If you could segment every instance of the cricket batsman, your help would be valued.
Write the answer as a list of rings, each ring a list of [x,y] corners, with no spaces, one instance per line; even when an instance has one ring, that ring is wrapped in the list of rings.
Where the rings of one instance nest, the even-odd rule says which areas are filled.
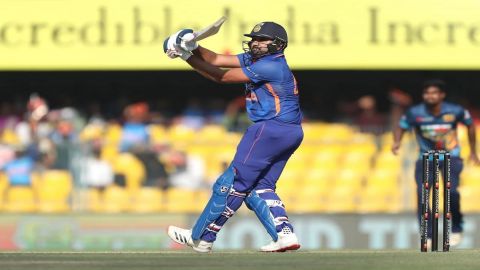
[[[279,24],[272,22],[263,22],[254,26],[251,32],[244,35],[252,39],[244,42],[245,53],[237,55],[220,55],[198,45],[192,30],[184,29],[170,36],[164,43],[164,49],[170,58],[180,57],[195,70],[206,78],[219,83],[244,83],[248,116],[254,123],[247,129],[240,142],[233,160],[228,168],[214,183],[211,197],[192,229],[184,229],[173,226],[168,227],[168,235],[173,241],[190,246],[197,252],[207,252],[211,250],[218,233],[226,222],[244,202],[257,216],[273,240],[270,244],[260,247],[263,252],[280,252],[299,249],[300,245],[289,220],[283,203],[275,191],[277,182],[288,160],[304,139],[301,125],[302,113],[300,109],[297,83],[285,59],[284,51],[288,43],[287,31]]]
[[[399,125],[394,131],[394,143],[392,147],[392,153],[398,154],[402,137],[405,131],[413,129],[420,149],[420,154],[415,166],[415,178],[417,186],[418,212],[418,218],[420,222],[421,208],[421,203],[423,168],[421,157],[422,153],[432,150],[445,150],[450,152],[451,156],[451,201],[452,223],[452,232],[450,242],[450,246],[456,246],[461,242],[463,230],[463,216],[460,209],[460,195],[458,190],[460,174],[463,168],[463,161],[460,157],[460,147],[457,136],[457,124],[462,123],[468,127],[468,135],[470,150],[470,158],[477,166],[480,162],[476,152],[476,140],[475,127],[469,112],[459,105],[451,103],[444,102],[446,84],[440,80],[429,80],[424,83],[423,92],[423,103],[419,104],[408,109],[401,119]],[[428,226],[428,236],[427,245],[431,246],[432,226]],[[429,186],[433,186],[433,173],[430,173]],[[429,160],[430,171],[434,171],[433,166],[433,162]],[[443,155],[440,155],[440,167],[443,167]]]

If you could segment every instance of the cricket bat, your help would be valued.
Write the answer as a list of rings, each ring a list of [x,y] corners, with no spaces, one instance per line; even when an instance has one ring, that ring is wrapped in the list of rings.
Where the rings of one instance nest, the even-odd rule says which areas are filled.
[[[222,16],[222,17],[212,24],[200,30],[195,31],[194,33],[195,37],[194,40],[199,41],[216,34],[219,30],[227,18],[224,16]]]
[[[189,35],[193,35],[193,38],[191,40],[199,41],[216,34],[219,30],[220,28],[227,18],[223,15],[222,17],[212,24],[200,30],[194,31],[191,29],[184,29],[180,34],[180,36]],[[166,38],[163,44],[163,49],[165,53],[166,53],[169,47],[169,43],[174,42],[176,41],[169,38]]]

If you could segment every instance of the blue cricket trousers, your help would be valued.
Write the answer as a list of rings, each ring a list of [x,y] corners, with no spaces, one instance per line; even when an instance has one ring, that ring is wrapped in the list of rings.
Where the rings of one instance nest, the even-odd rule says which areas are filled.
[[[282,172],[289,158],[299,146],[303,139],[303,131],[301,125],[281,123],[275,120],[268,120],[253,124],[247,130],[239,144],[233,162],[233,166],[236,171],[236,175],[233,188],[237,191],[242,192],[248,192],[254,189],[270,189],[275,190],[276,183]]]
[[[258,193],[260,197],[268,202],[276,202],[269,206],[277,231],[281,231],[284,227],[288,227],[293,232],[293,227],[289,222],[285,207],[278,196],[275,192],[277,182],[289,158],[299,146],[303,139],[303,131],[301,125],[284,123],[273,120],[268,120],[255,123],[249,127],[239,143],[234,159],[232,163],[235,172],[235,176],[233,184],[233,190],[227,199],[227,204],[226,209],[216,221],[208,226],[201,239],[210,242],[214,242],[218,233],[226,222],[238,209],[242,204],[248,193],[254,190]]]

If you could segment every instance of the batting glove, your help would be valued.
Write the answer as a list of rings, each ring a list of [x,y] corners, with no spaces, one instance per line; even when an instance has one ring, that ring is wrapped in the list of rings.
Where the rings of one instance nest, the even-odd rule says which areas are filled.
[[[198,45],[195,39],[195,35],[192,29],[182,29],[171,36],[172,40],[173,42],[174,40],[174,44],[179,46],[183,49],[187,51],[191,51],[196,49],[197,47],[198,49]]]
[[[164,41],[163,47],[164,51],[167,55],[169,57],[173,59],[179,56],[184,60],[187,60],[192,54],[188,48],[194,48],[199,47],[193,39],[194,38],[193,34],[193,30],[189,29],[185,29],[179,31],[172,35]],[[187,37],[190,41],[184,42],[181,38],[186,34],[188,34]],[[188,36],[193,36],[190,40]],[[185,44],[189,44],[188,46]]]
[[[195,39],[196,36],[195,35],[192,30],[192,32],[186,32],[182,33],[182,31],[178,36],[181,40],[179,44],[178,42],[175,44],[180,45],[181,48],[188,51],[192,51],[198,48],[198,44]],[[189,30],[191,29],[186,29]]]
[[[168,49],[166,53],[169,58],[173,59],[177,57],[179,57],[183,60],[185,61],[189,59],[193,54],[190,52],[183,49],[179,47],[175,46],[176,48],[172,50],[170,49]]]

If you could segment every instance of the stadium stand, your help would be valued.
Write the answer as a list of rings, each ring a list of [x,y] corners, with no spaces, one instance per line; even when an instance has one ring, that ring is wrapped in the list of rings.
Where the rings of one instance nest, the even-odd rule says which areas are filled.
[[[75,174],[69,171],[49,170],[32,175],[32,187],[9,186],[7,176],[0,173],[0,211],[23,213],[27,212],[60,213],[71,211],[79,211],[113,213],[123,212],[146,213],[158,212],[181,213],[199,212],[209,196],[211,184],[233,157],[240,134],[228,132],[223,126],[210,124],[198,130],[178,125],[167,127],[155,124],[149,126],[151,145],[169,145],[173,148],[201,158],[205,162],[206,176],[204,188],[194,190],[174,187],[163,189],[156,187],[142,187],[145,180],[145,167],[132,153],[118,151],[118,147],[122,134],[121,126],[117,124],[109,124],[102,128],[87,126],[81,133],[81,140],[85,144],[94,139],[103,141],[101,149],[101,158],[109,162],[116,173],[125,177],[125,186],[112,185],[103,190],[90,189],[80,186],[75,179]],[[403,150],[400,156],[393,156],[390,152],[389,146],[391,142],[390,133],[378,137],[361,133],[348,125],[323,123],[304,123],[305,138],[302,145],[287,165],[278,184],[277,190],[291,212],[306,213],[347,213],[351,212],[366,213],[396,213],[415,209],[416,198],[410,194],[414,194],[412,155],[407,154],[408,150]],[[462,208],[467,212],[480,212],[480,199],[477,195],[480,191],[480,169],[466,162],[461,184],[462,200]],[[18,144],[19,140],[13,130],[5,129],[0,137],[3,144]],[[467,139],[465,129],[461,128],[459,132],[460,140],[465,144]],[[411,145],[413,138],[408,135],[404,144]],[[170,171],[178,169],[166,164]],[[469,151],[464,151],[465,158]]]

